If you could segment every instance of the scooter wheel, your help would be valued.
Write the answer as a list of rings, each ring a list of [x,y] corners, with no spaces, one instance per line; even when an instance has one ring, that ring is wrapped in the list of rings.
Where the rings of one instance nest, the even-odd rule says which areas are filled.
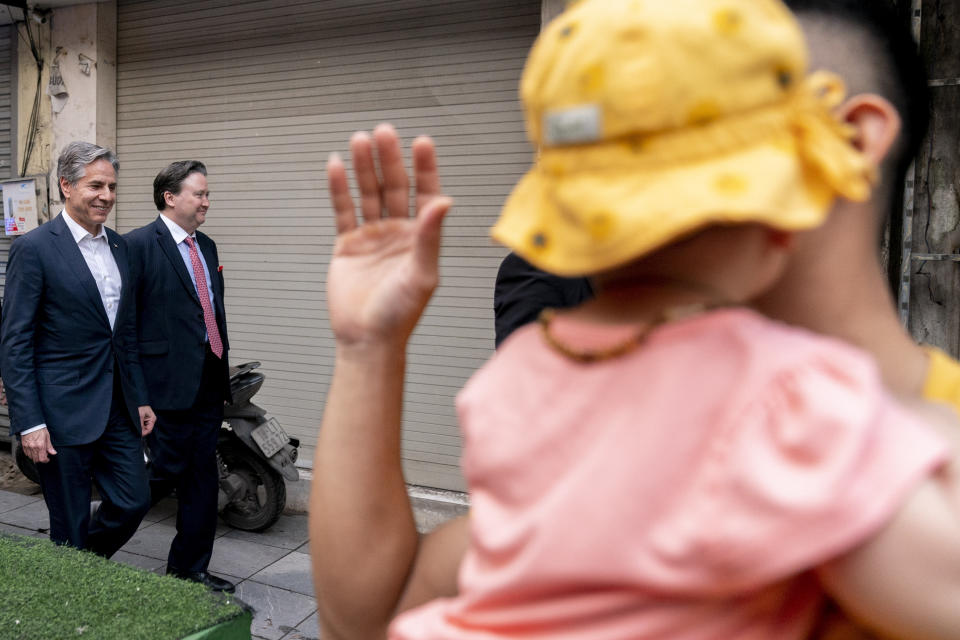
[[[16,464],[21,473],[34,483],[40,484],[40,477],[36,465],[25,453],[18,440],[14,438],[12,445],[15,450],[14,456]]]
[[[229,502],[221,512],[223,519],[232,527],[248,531],[262,531],[273,525],[284,511],[286,496],[286,488],[282,476],[275,471],[255,453],[241,443],[221,442],[219,449],[219,455],[228,472],[241,478],[245,487],[241,495]]]

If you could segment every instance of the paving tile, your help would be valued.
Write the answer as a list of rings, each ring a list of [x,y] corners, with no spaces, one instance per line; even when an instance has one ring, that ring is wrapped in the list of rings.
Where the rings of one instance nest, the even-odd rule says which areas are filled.
[[[27,537],[44,538],[48,538],[48,534],[38,532],[34,530],[28,529],[7,524],[0,522],[0,532],[14,534]]]
[[[222,572],[243,578],[248,578],[290,552],[284,549],[231,538],[224,536],[216,541],[214,548],[209,570],[214,573]]]
[[[310,560],[309,555],[294,552],[283,557],[252,576],[251,580],[272,586],[283,588],[302,594],[310,596],[314,594]]]
[[[259,583],[251,580],[246,580],[238,585],[236,596],[255,609],[251,630],[252,635],[269,640],[279,640],[292,631],[296,629],[298,624],[307,619],[316,609],[315,600],[311,597]]]
[[[232,529],[226,535],[227,537],[242,540],[293,550],[299,548],[308,541],[308,534],[307,516],[302,514],[296,515],[282,515],[277,522],[266,531],[257,533]]]
[[[43,502],[42,495],[28,496],[6,491],[0,491],[0,521],[4,520],[2,513],[12,510],[37,502]]]
[[[177,510],[177,501],[172,498],[166,498],[153,507],[151,509],[143,519],[147,522],[158,522],[175,515]]]
[[[141,523],[139,528],[143,528],[155,524],[163,524],[175,529],[176,525],[176,509],[170,515],[154,521],[150,521],[145,518]],[[218,520],[215,532],[215,539],[220,537],[228,533],[233,530],[229,526]]]
[[[130,553],[166,561],[172,541],[177,532],[173,526],[162,523],[148,523],[138,530],[134,535],[120,550]]]
[[[310,554],[309,541],[308,541],[294,550],[299,553]]]
[[[305,620],[297,625],[295,629],[282,638],[282,640],[319,640],[321,636],[319,631],[318,614],[315,612]]]
[[[161,575],[165,574],[166,563],[166,559],[160,559],[132,553],[122,550],[120,550],[111,557],[113,561],[143,569]]]
[[[41,500],[24,505],[18,508],[3,512],[0,516],[0,522],[36,531],[49,532],[49,514],[45,503]]]

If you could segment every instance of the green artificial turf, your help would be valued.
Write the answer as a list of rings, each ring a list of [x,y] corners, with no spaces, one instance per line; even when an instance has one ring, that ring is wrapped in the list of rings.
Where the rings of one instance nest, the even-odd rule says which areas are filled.
[[[218,638],[249,639],[250,613],[232,597],[214,593],[198,584],[156,574],[103,559],[93,554],[55,545],[48,541],[0,534],[0,639],[37,640],[83,639],[88,640],[176,640],[190,636],[205,637],[203,630],[221,630],[211,635]]]

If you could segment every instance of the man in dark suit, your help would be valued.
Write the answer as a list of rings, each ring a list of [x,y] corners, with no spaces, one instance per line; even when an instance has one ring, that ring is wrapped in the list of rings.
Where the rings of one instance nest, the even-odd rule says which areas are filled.
[[[538,269],[512,251],[503,259],[497,274],[494,295],[495,327],[495,343],[497,347],[516,329],[537,319],[544,308],[561,309],[579,305],[593,297],[592,287],[586,277],[568,278],[557,276]]]
[[[108,558],[131,537],[151,504],[141,438],[149,433],[154,423],[136,347],[135,302],[125,240],[103,225],[115,202],[118,162],[112,151],[83,141],[69,144],[58,159],[59,186],[65,209],[54,219],[14,241],[9,256],[2,321],[2,367],[9,405],[11,433],[18,436],[25,454],[36,462],[50,518],[50,538],[55,542],[90,550]],[[91,483],[95,483],[103,502],[94,515],[90,513]]]
[[[177,533],[169,552],[166,572],[223,591],[233,591],[235,585],[208,573],[216,528],[219,479],[216,448],[225,400],[229,398],[228,347],[224,303],[224,285],[215,243],[197,228],[204,223],[209,204],[205,165],[196,161],[174,162],[159,173],[154,180],[154,200],[160,214],[155,221],[126,235],[136,276],[137,325],[138,341],[150,401],[157,413],[157,427],[148,439],[151,461],[151,491],[154,504],[176,488],[178,500]]]

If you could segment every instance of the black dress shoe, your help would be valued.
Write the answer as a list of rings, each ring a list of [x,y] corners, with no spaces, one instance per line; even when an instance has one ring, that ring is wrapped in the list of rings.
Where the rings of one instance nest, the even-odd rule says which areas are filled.
[[[168,570],[166,574],[182,579],[202,584],[212,590],[233,593],[235,590],[235,585],[231,582],[213,575],[205,571],[184,573],[174,570]]]

